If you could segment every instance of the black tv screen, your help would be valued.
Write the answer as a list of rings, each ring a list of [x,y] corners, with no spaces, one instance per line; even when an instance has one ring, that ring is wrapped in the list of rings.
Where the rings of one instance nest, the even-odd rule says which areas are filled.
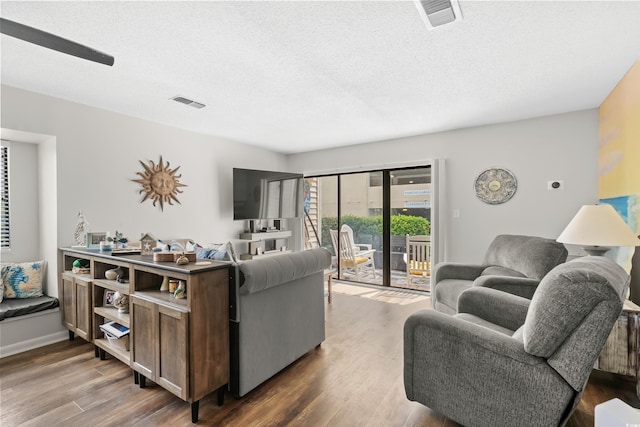
[[[303,174],[269,171],[233,168],[233,194],[234,220],[279,219],[302,217],[303,212]]]

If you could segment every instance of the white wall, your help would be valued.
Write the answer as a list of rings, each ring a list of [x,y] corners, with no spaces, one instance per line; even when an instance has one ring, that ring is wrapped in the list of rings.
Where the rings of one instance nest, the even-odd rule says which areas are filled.
[[[54,182],[57,193],[57,211],[52,212],[49,203],[41,214],[45,218],[57,218],[55,242],[45,243],[47,247],[37,249],[35,253],[52,253],[56,248],[72,245],[77,211],[82,209],[91,231],[119,231],[131,239],[136,239],[144,232],[150,232],[160,238],[173,238],[190,237],[202,242],[237,241],[238,233],[246,227],[243,221],[234,222],[232,211],[232,167],[281,170],[286,168],[286,156],[239,143],[203,135],[3,85],[1,119],[3,129],[49,135],[56,143],[41,146],[44,180],[48,183]],[[181,204],[165,206],[164,212],[147,201],[141,204],[140,185],[132,181],[142,169],[139,162],[158,161],[161,154],[173,170],[180,165],[181,182],[187,185],[179,197]],[[55,165],[44,166],[54,154]],[[32,222],[37,227],[38,219],[37,215]],[[50,285],[50,294],[56,295]],[[56,260],[48,260],[54,266]]]
[[[480,262],[488,245],[495,235],[504,233],[534,235],[556,239],[582,204],[597,203],[597,171],[598,109],[581,111],[508,123],[457,130],[453,131],[292,155],[288,159],[289,169],[303,172],[308,175],[339,170],[372,169],[378,166],[393,167],[395,163],[410,164],[421,164],[420,159],[444,159],[444,192],[441,196],[441,223],[444,239],[444,260],[464,262]],[[510,169],[518,179],[518,191],[511,200],[502,205],[487,205],[475,197],[472,184],[482,170],[495,166]],[[565,190],[549,191],[546,184],[550,180],[564,180]],[[459,209],[461,217],[453,219],[453,209]]]
[[[143,232],[150,232],[162,238],[191,237],[204,242],[230,240],[237,242],[237,234],[245,227],[245,223],[232,221],[232,167],[292,170],[312,174],[319,171],[350,170],[402,163],[420,163],[420,159],[444,159],[445,193],[442,200],[445,260],[479,262],[489,242],[498,233],[522,233],[555,238],[582,204],[597,202],[597,109],[507,123],[286,156],[242,144],[202,135],[2,85],[2,127],[54,136],[57,176],[44,179],[57,180],[57,232],[56,247],[72,245],[77,211],[82,209],[93,231],[121,231],[131,239]],[[163,213],[148,201],[140,205],[139,185],[131,181],[141,169],[139,160],[157,162],[160,155],[174,167],[180,166],[181,182],[187,184],[179,198],[181,205],[167,206]],[[483,170],[491,166],[506,167],[516,175],[520,187],[513,199],[502,205],[493,206],[482,203],[473,194],[473,180]],[[547,180],[564,179],[565,190],[552,192],[547,190]],[[452,219],[452,209],[460,209],[460,218]]]
[[[38,146],[34,144],[11,141],[9,145],[9,152],[10,162],[9,167],[11,247],[10,251],[2,251],[2,262],[25,262],[38,260],[40,255],[39,250],[40,245],[39,236],[39,183],[38,160]]]

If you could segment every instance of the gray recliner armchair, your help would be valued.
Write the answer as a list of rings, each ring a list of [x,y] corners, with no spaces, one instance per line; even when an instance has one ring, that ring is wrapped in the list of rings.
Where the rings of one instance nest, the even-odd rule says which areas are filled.
[[[459,314],[452,316],[430,310],[417,311],[407,319],[404,328],[404,385],[408,399],[422,404],[467,427],[506,425],[531,426],[548,426],[563,425],[579,403],[593,366],[621,311],[630,280],[628,274],[614,262],[604,257],[590,256],[576,259],[558,266],[544,277],[531,300],[489,288],[473,288],[461,293],[458,306]]]
[[[438,311],[449,314],[456,314],[458,298],[462,292],[474,286],[488,287],[531,299],[541,279],[554,267],[566,261],[567,251],[564,245],[553,240],[539,237],[516,235],[498,235],[490,245],[485,255],[483,263],[479,265],[447,262],[436,265],[433,276],[432,295],[434,308]]]

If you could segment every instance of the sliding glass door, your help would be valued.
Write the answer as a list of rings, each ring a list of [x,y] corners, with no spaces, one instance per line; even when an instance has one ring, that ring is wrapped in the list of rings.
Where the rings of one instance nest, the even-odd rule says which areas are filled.
[[[417,268],[410,268],[413,254],[407,247],[407,236],[425,236],[421,240],[430,240],[431,190],[431,166],[372,171],[306,178],[305,188],[308,194],[305,210],[307,214],[305,219],[307,240],[306,247],[323,246],[333,254],[333,266],[336,278],[361,283],[417,289],[429,290],[430,273],[428,264],[416,264]]]
[[[390,217],[391,249],[390,254],[391,286],[423,290],[430,290],[431,216],[432,198],[431,171],[430,167],[395,170],[390,171]],[[413,240],[426,243],[419,245],[411,245]]]

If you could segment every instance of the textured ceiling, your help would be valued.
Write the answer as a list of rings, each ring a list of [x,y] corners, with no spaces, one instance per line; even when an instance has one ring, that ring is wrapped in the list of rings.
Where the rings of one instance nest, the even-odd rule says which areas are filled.
[[[285,153],[292,153],[508,121],[597,107],[640,55],[640,1],[460,1],[463,21],[428,31],[412,1],[154,2],[0,2],[1,17],[57,34],[115,56],[115,66],[109,67],[68,56],[1,35],[1,80],[4,84]],[[208,105],[199,110],[168,100],[178,94]]]

